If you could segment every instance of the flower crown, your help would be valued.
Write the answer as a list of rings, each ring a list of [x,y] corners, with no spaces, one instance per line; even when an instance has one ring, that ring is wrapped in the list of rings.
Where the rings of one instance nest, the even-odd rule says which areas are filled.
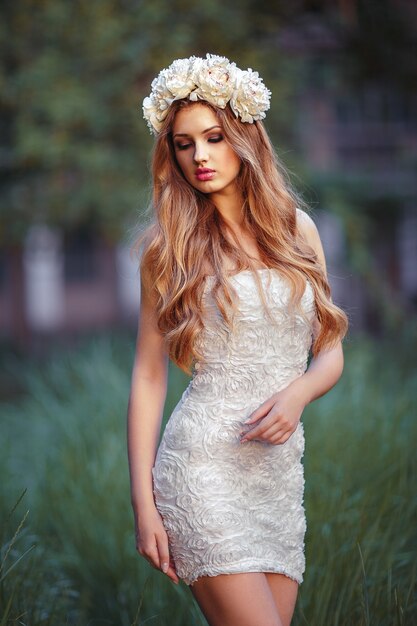
[[[162,70],[152,82],[152,90],[150,95],[143,100],[143,116],[149,127],[151,134],[157,135],[160,131],[164,120],[173,101],[188,98],[192,101],[204,100],[222,109],[229,103],[235,115],[240,117],[242,121],[252,123],[265,117],[265,113],[270,107],[270,100],[271,92],[264,84],[258,73],[249,68],[245,71],[238,68],[234,62],[230,62],[227,58],[215,55],[207,54],[205,59],[193,56],[187,59],[177,59],[167,68]]]

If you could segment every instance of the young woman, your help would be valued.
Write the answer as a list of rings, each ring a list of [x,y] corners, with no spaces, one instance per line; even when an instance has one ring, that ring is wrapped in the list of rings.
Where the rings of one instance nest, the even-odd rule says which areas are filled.
[[[347,315],[332,302],[322,245],[317,228],[289,183],[284,167],[279,163],[262,122],[271,95],[256,72],[241,70],[221,56],[177,60],[153,81],[151,96],[143,101],[144,116],[156,138],[152,165],[153,183],[152,222],[136,241],[140,256],[141,300],[136,350],[128,412],[128,450],[138,552],[177,584],[181,578],[189,587],[211,626],[289,626],[305,568],[304,543],[306,524],[303,502],[304,480],[303,468],[304,434],[301,416],[306,405],[330,390],[342,375],[343,363],[342,341],[347,329]],[[193,377],[168,421],[158,449],[158,442],[167,387],[168,358]],[[310,348],[313,356],[306,370]]]

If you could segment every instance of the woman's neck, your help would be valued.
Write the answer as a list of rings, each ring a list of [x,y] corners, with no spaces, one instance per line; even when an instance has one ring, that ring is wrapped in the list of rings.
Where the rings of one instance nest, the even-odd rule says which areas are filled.
[[[228,223],[232,228],[235,227],[240,228],[244,222],[244,212],[243,208],[244,202],[242,194],[236,190],[230,192],[224,191],[221,192],[210,194],[210,198],[226,223]]]

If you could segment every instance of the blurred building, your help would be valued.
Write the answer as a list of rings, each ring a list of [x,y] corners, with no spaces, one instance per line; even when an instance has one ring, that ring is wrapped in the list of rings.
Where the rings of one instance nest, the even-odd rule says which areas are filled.
[[[362,276],[347,266],[345,227],[330,205],[313,211],[324,245],[335,301],[348,310],[352,331],[373,328],[378,316],[377,303],[369,297],[370,288],[381,289],[381,297],[397,301],[403,309],[415,313],[417,305],[417,90],[397,91],[379,79],[363,81],[354,92],[332,78],[332,66],[341,47],[340,34],[329,28],[319,15],[307,14],[280,32],[278,45],[285,53],[303,57],[303,72],[296,100],[295,148],[310,173],[313,186],[343,188],[346,196],[359,197],[365,213],[373,216],[370,254],[374,273],[372,277]],[[34,337],[73,336],[80,333],[110,328],[136,327],[139,299],[137,264],[130,256],[126,244],[113,245],[86,228],[72,234],[57,232],[44,224],[30,229],[22,250],[0,254],[0,337],[13,338],[25,346]],[[347,0],[338,4],[350,20],[355,20],[354,3]]]
[[[137,323],[140,292],[137,262],[132,258],[128,246],[110,244],[91,230],[82,229],[69,235],[53,229],[46,225],[36,225],[29,230],[22,250],[18,249],[15,254],[0,257],[0,332],[3,339],[10,339],[25,347],[29,347],[33,340],[38,342],[58,336],[70,338],[81,333],[121,327],[134,327]]]
[[[375,60],[376,52],[366,47],[366,35],[361,41],[361,54],[367,69],[355,68],[360,80],[347,81],[340,78],[339,68],[346,49],[346,38],[356,31],[358,3],[353,0],[344,0],[337,3],[346,29],[338,28],[322,18],[321,12],[302,15],[279,34],[279,46],[286,54],[303,59],[296,104],[296,150],[307,166],[312,188],[324,190],[324,196],[329,198],[314,215],[321,234],[329,266],[329,274],[335,301],[341,304],[351,316],[351,330],[375,329],[380,322],[380,309],[391,306],[413,315],[417,310],[417,93],[416,84],[392,80],[392,75],[403,69],[395,65],[399,59],[384,59],[385,68],[373,71],[381,60]],[[353,233],[346,232],[346,221],[343,229],[331,198],[333,190],[335,203],[344,200],[351,213],[364,214],[362,227],[368,231],[362,235],[367,248],[357,251],[356,263],[348,270],[346,260],[346,238]],[[408,14],[413,25],[409,32],[417,31],[417,4],[406,0],[393,0],[390,7],[403,21]],[[414,54],[399,40],[397,48],[402,50],[403,58]],[[378,5],[369,3],[368,14],[378,16]],[[351,229],[358,228],[359,221],[350,224]],[[355,232],[354,236],[359,242],[362,233]],[[382,39],[383,32],[373,36]],[[407,13],[401,13],[400,8],[407,8]]]

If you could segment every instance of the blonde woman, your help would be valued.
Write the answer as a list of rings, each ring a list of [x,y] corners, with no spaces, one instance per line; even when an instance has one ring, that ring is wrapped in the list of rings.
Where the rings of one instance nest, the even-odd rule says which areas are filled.
[[[323,250],[317,228],[290,184],[283,165],[278,161],[262,121],[268,109],[271,95],[256,71],[243,71],[224,57],[210,56],[176,60],[153,81],[151,95],[143,101],[144,116],[155,138],[152,166],[153,185],[152,220],[136,242],[140,256],[141,306],[128,412],[128,449],[137,551],[176,584],[181,580],[188,585],[210,626],[289,626],[305,568],[304,543],[305,531],[303,455],[304,431],[301,416],[306,405],[333,388],[343,371],[342,341],[347,331],[347,315],[332,302]],[[167,383],[167,368],[169,359],[193,377],[170,417],[158,447]],[[310,349],[313,357],[307,369]]]

